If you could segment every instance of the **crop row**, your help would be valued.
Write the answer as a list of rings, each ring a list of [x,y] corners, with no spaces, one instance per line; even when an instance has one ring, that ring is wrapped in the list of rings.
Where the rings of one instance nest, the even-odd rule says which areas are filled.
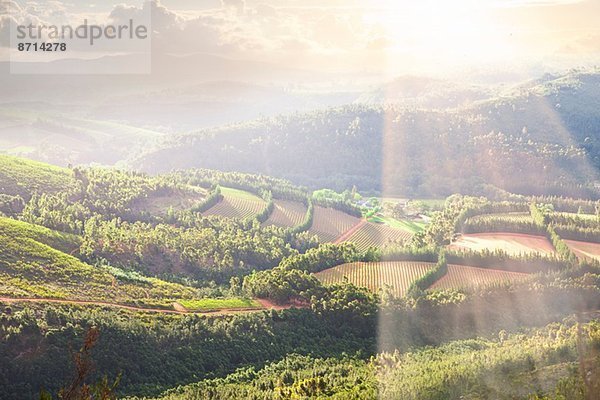
[[[368,263],[360,262],[343,264],[317,273],[316,277],[324,284],[335,284],[347,281],[361,287],[365,287],[374,292],[388,287],[395,296],[404,296],[412,283],[434,268],[435,264],[423,262],[396,261],[392,262],[372,262]],[[447,273],[433,284],[429,289],[456,289],[487,286],[505,283],[522,281],[528,278],[530,274],[483,268],[455,265],[448,265]]]
[[[263,225],[268,226],[273,225],[284,228],[297,226],[302,223],[306,215],[307,209],[305,205],[299,202],[284,200],[274,200],[274,208],[272,213],[268,219]]]
[[[315,206],[313,224],[309,231],[310,233],[318,236],[321,242],[332,242],[360,222],[360,219],[335,209]]]
[[[229,218],[247,219],[255,216],[261,212],[266,205],[264,200],[256,196],[248,194],[241,196],[237,194],[237,191],[229,190],[223,190],[223,199],[217,204],[204,213],[205,216],[213,215],[217,215]]]
[[[367,223],[351,236],[347,241],[355,244],[359,249],[364,251],[370,247],[377,247],[379,248],[393,245],[396,246],[401,246],[407,244],[411,239],[413,235],[412,233],[401,229],[391,227],[383,224]]]
[[[472,267],[459,265],[448,265],[448,269],[447,273],[430,287],[432,289],[454,289],[480,287],[494,285],[509,282],[517,282],[528,278],[528,274],[523,273]]]
[[[420,262],[374,262],[368,263],[360,262],[343,264],[317,273],[316,277],[325,284],[341,283],[346,279],[355,285],[365,287],[374,292],[378,291],[386,286],[390,287],[392,293],[397,296],[404,296],[412,282],[426,274],[429,270],[433,268],[435,264]]]

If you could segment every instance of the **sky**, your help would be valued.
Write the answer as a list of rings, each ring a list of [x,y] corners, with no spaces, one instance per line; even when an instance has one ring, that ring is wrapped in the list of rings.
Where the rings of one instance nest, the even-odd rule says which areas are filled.
[[[326,71],[385,72],[390,74],[415,73],[433,74],[437,71],[496,66],[536,65],[558,63],[567,65],[594,64],[600,53],[600,24],[596,21],[600,13],[600,0],[320,0],[164,0],[152,2],[153,53],[183,54],[208,53],[235,59],[250,59],[291,67]],[[143,7],[141,0],[118,1],[49,0],[44,1],[0,0],[0,15],[9,5],[20,11],[12,14],[12,18],[19,21],[34,18],[44,21],[75,23],[85,18],[99,22],[125,20]],[[0,43],[6,44],[7,16],[0,20]],[[124,2],[130,6],[117,5]]]

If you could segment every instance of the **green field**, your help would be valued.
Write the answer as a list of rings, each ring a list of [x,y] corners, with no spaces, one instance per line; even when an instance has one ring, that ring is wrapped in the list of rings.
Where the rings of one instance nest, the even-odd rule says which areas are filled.
[[[414,234],[423,231],[427,225],[426,223],[406,220],[398,220],[392,217],[384,216],[379,214],[369,218],[369,222],[386,224],[391,227],[406,230]]]
[[[182,300],[177,302],[190,311],[204,311],[224,309],[247,309],[254,308],[259,309],[263,307],[256,301],[251,299],[239,298],[203,298],[205,299],[191,300]]]

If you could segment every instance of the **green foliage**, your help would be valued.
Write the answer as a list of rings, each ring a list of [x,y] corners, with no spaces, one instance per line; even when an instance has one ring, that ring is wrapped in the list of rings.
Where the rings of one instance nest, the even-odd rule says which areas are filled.
[[[362,217],[362,213],[361,209],[353,204],[352,193],[347,190],[340,194],[330,189],[322,189],[314,192],[313,191],[312,198],[313,203],[322,207],[329,208],[333,208],[348,214],[359,218]]]
[[[366,288],[361,288],[349,283],[344,284],[327,286],[329,287],[318,296],[311,296],[310,305],[312,310],[317,314],[325,318],[327,323],[342,333],[350,327],[357,329],[360,334],[365,337],[372,335],[373,326],[376,322],[379,301],[376,295],[372,293]]]
[[[205,198],[203,202],[192,208],[192,211],[202,213],[208,210],[217,204],[222,201],[223,197],[220,186],[216,185],[209,195]]]
[[[0,383],[3,399],[14,400],[37,397],[41,387],[55,393],[61,385],[71,379],[70,347],[82,339],[88,327],[97,326],[100,336],[93,354],[96,368],[91,380],[96,380],[105,375],[116,376],[122,371],[122,379],[118,388],[121,395],[156,395],[169,388],[203,379],[222,377],[240,368],[261,368],[265,363],[280,360],[290,353],[309,354],[318,357],[333,357],[346,352],[353,354],[361,350],[369,355],[375,347],[368,344],[374,340],[359,337],[356,330],[347,323],[345,331],[341,334],[310,310],[290,310],[210,317],[198,315],[163,315],[104,309],[100,307],[35,306],[1,305],[0,310]]]
[[[553,245],[559,256],[568,266],[573,267],[578,263],[578,258],[557,233],[551,219],[551,214],[554,209],[553,205],[537,205],[533,202],[530,207],[531,214],[535,221],[542,224],[546,227],[546,235]]]
[[[272,197],[287,200],[305,202],[307,195],[307,189],[295,186],[288,181],[263,175],[255,175],[236,172],[223,172],[214,170],[202,169],[189,169],[191,170],[178,171],[173,175],[185,183],[205,187],[210,187],[214,185],[220,185],[250,192],[262,197],[267,192],[272,192]]]
[[[259,223],[263,223],[268,220],[273,211],[275,207],[275,205],[271,191],[268,191],[263,193],[263,198],[267,203],[264,209],[255,217],[256,219]]]
[[[568,264],[563,260],[556,257],[535,253],[527,253],[516,256],[499,249],[493,251],[485,249],[481,251],[461,250],[450,250],[446,251],[446,258],[450,264],[466,265],[476,267],[498,269],[516,272],[530,273],[549,272],[568,268]]]
[[[548,214],[549,210],[552,206],[551,204],[543,204],[538,206],[536,203],[530,203],[530,213],[535,222],[540,225],[546,227],[550,222]],[[544,208],[546,212],[543,211]]]
[[[600,302],[600,271],[595,263],[579,263],[561,237],[594,237],[597,220],[585,216],[557,214],[554,209],[589,213],[595,202],[552,198],[552,208],[532,205],[526,217],[529,198],[505,195],[512,202],[492,202],[487,199],[457,195],[449,198],[423,234],[416,235],[411,247],[360,252],[351,244],[318,246],[306,231],[313,225],[314,204],[333,206],[356,215],[356,189],[347,192],[317,191],[314,195],[283,180],[256,175],[200,170],[155,177],[137,173],[96,168],[64,170],[10,158],[0,169],[0,183],[9,188],[0,195],[0,211],[22,220],[0,218],[0,295],[66,298],[170,309],[175,302],[194,310],[212,310],[216,308],[255,308],[257,303],[242,296],[251,295],[310,309],[259,312],[223,317],[147,315],[85,306],[0,306],[0,384],[9,399],[35,396],[41,387],[52,388],[67,375],[65,359],[70,342],[80,337],[86,326],[99,325],[105,334],[99,349],[99,372],[113,376],[124,369],[123,394],[156,394],[170,387],[202,380],[192,391],[172,391],[168,396],[202,394],[216,399],[223,395],[271,398],[308,397],[369,398],[377,395],[399,398],[445,399],[464,394],[484,397],[491,393],[486,373],[506,377],[504,370],[529,373],[532,365],[550,365],[549,360],[572,360],[546,341],[542,351],[521,348],[524,358],[510,351],[503,357],[505,335],[500,342],[478,341],[456,343],[439,348],[413,350],[423,345],[439,345],[445,341],[546,323],[580,309],[597,309]],[[311,273],[352,261],[436,261],[436,267],[412,285],[409,299],[379,298],[365,289],[346,284],[323,287]],[[247,221],[201,216],[197,209],[171,208],[165,213],[143,207],[151,199],[198,189],[195,185],[214,188],[203,204],[219,201],[221,184],[263,197],[267,205],[257,217]],[[459,232],[473,230],[506,230],[547,233],[560,258],[533,256],[509,257],[503,252],[438,252]],[[467,292],[424,292],[447,271],[447,262],[543,273],[528,282]],[[274,197],[302,202],[308,206],[304,222],[290,229],[259,226],[273,211]],[[260,372],[255,369],[293,353],[339,357],[340,362],[294,356]],[[419,183],[420,170],[411,177],[399,177],[401,187],[426,186],[432,182]],[[371,362],[364,359],[377,348],[413,353],[381,355]],[[505,136],[493,133],[479,139],[485,144],[511,141]],[[203,291],[185,285],[165,282],[150,275],[208,287]],[[362,360],[340,357],[343,352],[361,352]],[[312,367],[326,374],[339,372],[339,377],[307,372]],[[411,150],[421,140],[403,138]],[[217,298],[201,298],[209,290],[220,293]],[[338,189],[352,176],[326,178],[340,180]],[[377,385],[375,375],[387,378]],[[352,133],[361,135],[358,123]],[[229,377],[223,377],[241,367],[245,367]],[[557,156],[551,151],[542,158]]]
[[[380,251],[378,259],[380,261],[415,261],[436,263],[438,260],[438,252],[435,248],[427,247],[386,247]]]
[[[447,198],[444,209],[440,212],[433,213],[432,219],[425,232],[424,235],[415,235],[414,244],[417,247],[424,245],[436,247],[449,244],[454,238],[457,232],[460,232],[462,225],[467,218],[472,215],[471,210],[488,203],[485,199],[456,195]]]
[[[359,261],[374,261],[377,255],[373,252],[369,251],[363,253],[358,250],[354,244],[346,242],[338,245],[332,244],[322,244],[315,248],[310,249],[303,254],[293,255],[283,260],[279,266],[284,269],[289,270],[300,270],[308,272],[315,273],[341,264]]]
[[[600,220],[597,215],[587,214],[559,213],[552,213],[548,216],[555,232],[565,239],[582,241],[600,243]]]
[[[72,202],[68,193],[62,193],[51,195],[45,193],[40,195],[34,194],[31,199],[26,205],[22,213],[21,219],[29,223],[41,225],[56,230],[78,234],[82,234],[85,221],[94,214],[90,209],[80,202]]]
[[[498,214],[483,214],[468,218],[463,225],[463,233],[467,234],[474,233],[499,232],[503,232],[520,233],[536,235],[545,234],[545,226],[538,223],[527,213],[500,213]]]
[[[254,272],[244,278],[243,285],[243,290],[253,296],[265,299],[269,299],[279,304],[284,304],[297,299],[308,299],[313,290],[321,287],[320,283],[313,275],[301,270],[293,269],[286,269],[277,267],[266,271]]]
[[[600,205],[600,201],[572,198],[568,197],[548,196],[532,196],[529,201],[538,204],[551,204],[553,209],[558,212],[569,213],[575,213],[596,214]]]
[[[559,367],[557,375],[549,377],[555,381],[569,373],[560,367],[564,364],[576,361],[575,339],[575,329],[571,326],[553,324],[544,329],[527,334],[513,335],[504,338],[500,341],[478,339],[455,342],[435,348],[404,354],[382,354],[374,361],[381,383],[379,395],[383,398],[400,398],[410,400],[429,400],[479,398],[519,398],[525,394],[543,390],[536,378],[538,372],[551,365]]]
[[[306,201],[307,201],[308,205],[307,206],[307,210],[303,222],[298,225],[290,229],[291,233],[298,233],[308,231],[312,227],[314,216],[314,206],[312,198],[308,197]]]
[[[427,272],[426,274],[416,280],[412,282],[407,292],[408,297],[416,298],[424,296],[426,294],[424,292],[437,281],[443,277],[447,273],[448,269],[445,253],[443,250],[439,255],[435,267]]]
[[[377,380],[371,367],[363,360],[347,357],[326,359],[292,354],[287,356],[283,360],[268,365],[263,369],[257,371],[253,368],[241,369],[225,378],[208,380],[171,390],[160,396],[160,400],[189,400],[202,398],[207,400],[228,399],[243,399],[258,398],[265,399],[318,398],[333,397],[341,399],[365,399],[377,397]]]
[[[181,184],[167,177],[149,177],[143,174],[110,169],[92,168],[87,169],[75,168],[73,172],[75,184],[70,187],[65,185],[62,191],[44,191],[32,196],[22,213],[22,219],[28,222],[45,226],[57,230],[80,234],[87,219],[100,214],[105,220],[118,217],[128,220],[142,220],[155,221],[162,218],[148,214],[145,210],[139,208],[139,204],[155,196],[164,196],[181,189]]]
[[[265,269],[275,267],[283,258],[296,253],[286,241],[286,230],[273,227],[261,228],[258,222],[249,223],[217,217],[195,218],[193,227],[186,228],[163,224],[153,225],[140,222],[130,223],[115,219],[107,222],[95,217],[86,222],[81,251],[83,256],[92,260],[106,259],[113,265],[159,275],[177,275],[206,280],[214,280],[220,283],[228,283],[231,277],[244,275],[255,269]]]
[[[11,195],[0,193],[0,213],[10,216],[15,216],[21,213],[25,207],[25,203],[23,199],[20,195]]]
[[[497,339],[471,339],[451,342],[436,348],[425,348],[403,353],[397,352],[383,352],[367,361],[348,357],[324,359],[290,354],[284,360],[267,365],[261,370],[241,369],[225,378],[206,380],[166,392],[157,399],[166,400],[217,399],[230,398],[249,399],[325,398],[362,399],[453,400],[483,398],[526,398],[528,394],[543,394],[550,385],[556,385],[556,391],[547,397],[534,396],[529,399],[583,400],[583,383],[573,375],[571,366],[577,361],[576,330],[572,324],[555,324],[543,328],[518,334],[502,332]],[[592,336],[598,332],[597,324],[591,324],[586,328]],[[596,339],[591,345],[598,344]]]

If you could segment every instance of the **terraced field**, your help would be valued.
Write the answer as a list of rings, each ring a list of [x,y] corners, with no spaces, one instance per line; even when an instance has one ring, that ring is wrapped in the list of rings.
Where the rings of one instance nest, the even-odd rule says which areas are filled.
[[[374,292],[385,287],[385,285],[391,286],[392,293],[397,296],[404,296],[412,282],[426,274],[429,270],[433,268],[435,264],[420,262],[378,262],[366,263],[360,262],[343,264],[320,272],[315,274],[318,279],[325,284],[343,283],[345,277],[352,283],[358,286],[365,287]]]
[[[365,250],[371,247],[383,247],[387,245],[402,244],[406,243],[411,240],[413,234],[405,230],[391,227],[387,225],[368,222],[364,225],[356,232],[347,239],[348,242],[352,242],[361,250]]]
[[[360,219],[334,209],[315,206],[314,213],[313,224],[309,232],[312,234],[317,235],[321,242],[333,242],[344,233],[348,231],[354,226],[360,222]]]
[[[301,224],[306,216],[307,208],[303,203],[284,200],[274,200],[274,209],[268,220],[263,223],[263,226],[270,226],[272,225],[280,227],[293,227]]]
[[[472,267],[459,265],[448,265],[448,270],[447,274],[433,284],[429,289],[459,289],[469,287],[482,287],[507,282],[516,282],[524,280],[528,278],[529,274],[499,270]]]
[[[475,251],[490,250],[488,251],[502,250],[511,255],[515,255],[531,253],[550,254],[554,254],[554,248],[547,238],[540,236],[522,234],[506,233],[480,233],[476,234],[467,234],[463,235],[456,241],[447,247],[454,250],[470,250]]]
[[[570,240],[564,240],[568,246],[579,258],[587,260],[596,260],[600,261],[600,244],[598,243],[583,242]]]
[[[223,200],[202,214],[205,216],[217,215],[229,218],[235,218],[242,219],[251,218],[261,212],[266,206],[266,202],[256,195],[240,190],[224,187],[220,189],[223,196]]]

